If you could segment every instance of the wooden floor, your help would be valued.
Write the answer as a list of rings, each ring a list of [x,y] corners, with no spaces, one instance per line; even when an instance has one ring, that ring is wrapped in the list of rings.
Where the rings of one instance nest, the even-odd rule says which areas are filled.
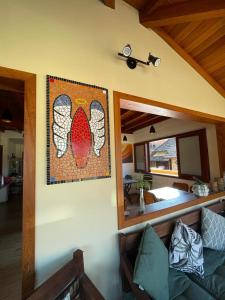
[[[0,203],[0,300],[21,300],[21,270],[22,228],[22,193],[15,195],[9,196],[9,201],[5,203]]]

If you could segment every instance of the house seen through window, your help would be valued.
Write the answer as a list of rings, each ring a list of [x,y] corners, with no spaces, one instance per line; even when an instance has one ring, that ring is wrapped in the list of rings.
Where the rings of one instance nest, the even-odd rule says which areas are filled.
[[[149,155],[150,169],[151,173],[158,174],[177,176],[178,176],[177,155],[176,139],[177,138],[173,137],[169,138],[157,140],[150,142],[149,143]]]

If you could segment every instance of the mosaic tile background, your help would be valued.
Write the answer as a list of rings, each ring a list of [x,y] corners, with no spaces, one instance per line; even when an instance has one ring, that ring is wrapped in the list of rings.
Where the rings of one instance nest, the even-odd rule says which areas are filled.
[[[106,178],[111,176],[110,156],[109,125],[108,102],[108,90],[100,87],[85,84],[52,76],[48,75],[47,78],[47,184],[54,184],[75,181],[102,178]]]

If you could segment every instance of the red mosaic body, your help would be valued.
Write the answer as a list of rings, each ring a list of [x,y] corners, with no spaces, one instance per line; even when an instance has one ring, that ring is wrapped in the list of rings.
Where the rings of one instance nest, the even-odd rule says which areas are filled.
[[[82,168],[86,167],[89,155],[91,149],[91,145],[92,141],[90,128],[88,119],[82,107],[79,107],[74,115],[71,127],[71,146],[74,158],[75,158],[76,164],[78,168]]]

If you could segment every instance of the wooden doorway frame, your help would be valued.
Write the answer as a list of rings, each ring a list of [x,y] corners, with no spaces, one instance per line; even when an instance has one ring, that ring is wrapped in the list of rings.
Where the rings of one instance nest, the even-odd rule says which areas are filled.
[[[3,67],[0,67],[0,76],[12,79],[16,79],[24,81],[24,153],[23,176],[23,210],[22,233],[22,298],[24,299],[33,291],[35,282],[35,161],[36,139],[36,74],[16,70]]]
[[[121,131],[120,108],[161,115],[172,118],[184,119],[215,124],[218,126],[224,126],[225,122],[225,118],[201,112],[188,109],[165,103],[132,95],[116,91],[113,92],[114,110],[114,123],[115,145],[116,180],[117,188],[117,205],[118,227],[120,229],[144,222],[152,219],[157,218],[176,211],[214,199],[216,195],[211,195],[193,200],[170,207],[140,215],[127,219],[124,216],[124,206],[122,166],[121,145]],[[225,192],[221,192],[217,194],[218,198],[225,196]]]

